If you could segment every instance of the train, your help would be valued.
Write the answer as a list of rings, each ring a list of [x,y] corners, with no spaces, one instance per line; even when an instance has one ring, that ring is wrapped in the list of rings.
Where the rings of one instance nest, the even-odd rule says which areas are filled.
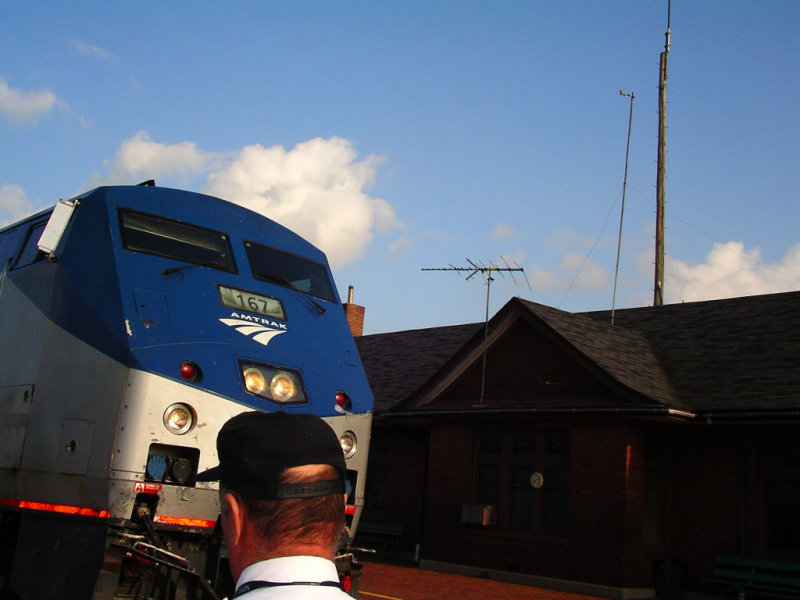
[[[195,481],[196,474],[217,464],[216,436],[223,423],[236,414],[251,410],[313,413],[323,418],[339,436],[347,463],[346,546],[355,533],[363,504],[373,398],[325,253],[296,233],[268,218],[236,204],[203,194],[161,187],[150,181],[137,185],[99,187],[0,229],[0,598],[31,600],[142,598],[158,600],[208,600],[230,594],[231,580],[220,526],[218,483]]]

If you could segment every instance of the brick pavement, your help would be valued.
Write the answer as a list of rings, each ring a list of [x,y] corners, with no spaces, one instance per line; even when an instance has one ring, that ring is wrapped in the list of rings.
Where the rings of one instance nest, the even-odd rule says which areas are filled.
[[[372,562],[364,562],[360,587],[360,599],[368,600],[601,600],[596,597],[542,589],[499,581],[431,571],[408,566],[401,566]]]

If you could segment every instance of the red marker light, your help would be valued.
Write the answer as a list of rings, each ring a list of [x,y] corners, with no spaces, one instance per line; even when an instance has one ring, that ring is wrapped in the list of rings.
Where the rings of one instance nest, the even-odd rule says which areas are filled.
[[[336,405],[343,410],[348,411],[352,409],[352,403],[349,397],[346,393],[342,391],[338,391],[335,396]]]
[[[199,379],[200,374],[200,370],[197,364],[191,361],[185,361],[180,364],[179,370],[181,377],[185,380],[189,382],[194,382]]]

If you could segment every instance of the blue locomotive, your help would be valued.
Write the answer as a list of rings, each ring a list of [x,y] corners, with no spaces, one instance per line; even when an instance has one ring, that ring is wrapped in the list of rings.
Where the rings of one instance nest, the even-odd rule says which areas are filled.
[[[0,597],[28,600],[133,597],[195,600],[209,598],[225,586],[225,549],[216,523],[219,511],[217,483],[195,482],[196,473],[217,464],[216,434],[227,418],[246,410],[308,412],[324,417],[340,438],[348,467],[347,523],[353,533],[362,507],[373,398],[324,253],[292,231],[243,207],[202,194],[145,185],[98,188],[0,230]]]

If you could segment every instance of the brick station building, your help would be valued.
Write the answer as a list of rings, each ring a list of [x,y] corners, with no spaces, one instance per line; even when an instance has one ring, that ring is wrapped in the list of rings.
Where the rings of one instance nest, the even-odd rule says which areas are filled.
[[[356,339],[376,399],[363,536],[369,536],[369,523],[390,524],[397,535],[384,550],[416,557],[430,567],[472,567],[475,573],[512,573],[543,586],[569,585],[613,597],[677,597],[678,590],[714,590],[703,583],[718,553],[800,561],[800,292],[778,294],[615,311],[613,325],[610,312],[569,313],[514,297],[488,322],[363,336]],[[363,543],[381,548],[377,536]]]

